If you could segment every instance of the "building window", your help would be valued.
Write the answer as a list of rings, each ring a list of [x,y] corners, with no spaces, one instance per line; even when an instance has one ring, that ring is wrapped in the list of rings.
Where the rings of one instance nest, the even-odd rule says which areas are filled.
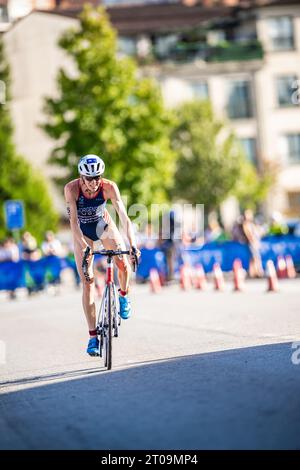
[[[287,157],[288,163],[293,164],[299,164],[300,162],[300,133],[298,134],[291,134],[284,136],[284,153],[286,153]]]
[[[256,139],[254,138],[242,138],[240,139],[239,139],[245,153],[246,159],[252,163],[252,164],[256,166],[257,164],[257,154]]]
[[[160,60],[164,60],[169,58],[172,51],[176,45],[178,41],[179,37],[178,34],[170,34],[168,35],[163,35],[154,37],[154,52],[156,57]]]
[[[271,43],[271,47],[273,51],[280,50],[289,50],[294,48],[294,42],[293,21],[291,17],[285,16],[281,16],[283,17],[269,18],[268,21],[269,32]]]
[[[205,100],[209,99],[209,95],[208,86],[207,82],[204,81],[200,82],[202,81],[198,82],[191,82],[190,85],[192,90],[193,96],[196,99]]]
[[[8,19],[7,6],[3,5],[0,5],[0,23],[4,23],[8,22]]]
[[[289,206],[292,211],[296,213],[299,213],[300,207],[300,192],[289,192],[288,194],[288,198]],[[298,232],[298,227],[297,230]]]
[[[118,40],[118,49],[121,54],[129,55],[131,56],[136,54],[137,52],[136,40],[134,38],[126,37],[119,37]]]
[[[276,79],[277,97],[277,102],[280,107],[291,106],[293,105],[293,94],[295,90],[295,85],[297,82],[297,76],[295,75],[289,75],[291,76],[285,76],[279,77]]]
[[[253,117],[253,111],[252,107],[251,98],[250,81],[243,80],[237,80],[229,83],[228,103],[227,108],[228,117],[232,119],[249,118]]]

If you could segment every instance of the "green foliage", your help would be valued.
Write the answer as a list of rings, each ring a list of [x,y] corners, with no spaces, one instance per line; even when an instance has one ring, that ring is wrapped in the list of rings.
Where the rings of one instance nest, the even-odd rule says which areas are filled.
[[[173,133],[172,140],[173,146],[179,155],[175,177],[176,184],[172,192],[172,197],[192,203],[204,204],[206,212],[217,209],[222,201],[226,198],[233,189],[240,175],[242,161],[240,148],[233,135],[226,133],[224,124],[214,117],[210,103],[206,101],[194,101],[183,104],[178,110],[178,124]]]
[[[234,194],[239,201],[241,208],[244,210],[248,208],[254,210],[256,209],[258,205],[266,199],[269,191],[274,184],[276,179],[277,171],[276,166],[265,163],[259,174],[253,164],[249,162],[245,159],[241,168],[241,175],[234,189]]]
[[[26,230],[28,230],[40,240],[43,236],[45,230],[51,229],[55,229],[57,221],[57,217],[52,208],[52,202],[48,193],[46,185],[43,179],[37,172],[33,171],[29,163],[16,154],[13,142],[13,130],[8,106],[9,96],[9,71],[4,56],[3,45],[0,40],[0,78],[6,85],[7,92],[5,104],[0,104],[0,239],[9,234],[5,227],[3,204],[7,199],[16,199],[24,201],[26,217]]]
[[[6,150],[8,152],[12,151],[12,141],[11,137],[12,133],[12,127],[10,117],[7,111],[7,104],[6,104],[9,99],[9,71],[7,63],[4,57],[3,43],[0,37],[0,81],[5,84],[6,98],[6,103],[0,103],[0,156],[5,155]]]
[[[147,204],[162,202],[167,199],[167,190],[172,184],[175,167],[175,156],[170,147],[169,135],[172,118],[171,114],[165,110],[159,88],[152,80],[138,76],[136,65],[132,59],[118,56],[116,34],[109,23],[105,10],[101,7],[95,10],[86,7],[80,17],[79,27],[68,31],[64,34],[59,43],[61,47],[73,61],[76,67],[76,73],[69,74],[61,68],[57,80],[59,93],[57,98],[47,98],[45,102],[45,110],[48,120],[43,126],[48,135],[59,143],[51,154],[50,162],[66,169],[66,176],[57,180],[58,184],[63,185],[69,180],[77,177],[77,163],[80,156],[90,153],[98,154],[104,159],[106,166],[105,176],[117,183],[123,195],[127,195],[129,204],[135,202]]]

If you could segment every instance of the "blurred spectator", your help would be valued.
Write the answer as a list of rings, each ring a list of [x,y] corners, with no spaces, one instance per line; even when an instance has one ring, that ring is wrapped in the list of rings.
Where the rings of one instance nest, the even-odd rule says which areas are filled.
[[[22,236],[21,242],[22,258],[25,260],[30,260],[34,261],[40,259],[41,255],[39,248],[38,250],[36,239],[29,233],[31,232],[25,232]]]
[[[4,243],[4,248],[7,252],[9,257],[9,260],[15,262],[19,261],[20,257],[19,249],[18,246],[13,238],[9,237],[11,238],[7,238]]]
[[[242,228],[246,242],[248,246],[250,255],[249,274],[250,277],[263,277],[264,273],[262,266],[261,256],[259,251],[260,245],[260,236],[259,231],[254,221],[253,211],[249,209],[244,211],[243,218]]]
[[[288,234],[289,230],[287,224],[284,222],[282,214],[278,211],[274,211],[272,214],[269,228],[268,235],[272,235],[277,236],[284,235]]]
[[[53,232],[51,231],[47,231],[45,235],[45,239],[42,243],[42,253],[46,256],[56,256],[61,257],[63,254],[63,250],[61,242],[56,238],[55,237]]]
[[[195,246],[203,245],[204,241],[203,236],[195,231],[191,230],[189,231],[183,231],[181,239],[181,244],[186,248],[192,245]]]
[[[154,229],[150,223],[149,222],[146,226],[145,230],[142,232],[136,232],[136,235],[137,245],[139,249],[144,248],[150,249],[154,248],[157,242],[157,238],[154,233]]]
[[[14,240],[15,239],[9,238],[0,244],[0,262],[8,261],[12,261],[15,262],[19,261],[19,250],[17,245]]]
[[[46,257],[51,256],[62,257],[64,253],[63,252],[63,248],[61,242],[57,239],[52,231],[47,231],[45,234],[45,240],[43,241],[41,246],[43,255]],[[49,269],[46,274],[46,281],[49,286],[54,286],[54,290],[55,294],[58,294],[58,287],[61,283],[61,278],[60,271],[56,266]]]
[[[293,233],[296,237],[300,237],[300,223],[297,223],[294,229]]]
[[[2,262],[6,261],[7,253],[4,247],[4,243],[0,241],[0,262]]]
[[[247,243],[247,239],[244,232],[243,225],[244,219],[242,215],[240,215],[237,219],[233,225],[231,234],[233,242],[234,241],[236,241],[240,243]]]
[[[173,237],[170,233],[169,238],[164,238],[164,236],[162,228],[160,228],[159,233],[159,237],[157,241],[157,245],[156,245],[164,254],[166,259],[167,267],[167,281],[170,281],[174,279],[174,265],[175,261],[176,249]]]
[[[260,239],[266,235],[268,231],[268,225],[265,220],[264,216],[261,214],[257,214],[254,219],[257,232]]]
[[[224,242],[222,241],[228,240],[228,236],[226,234],[224,230],[219,223],[216,217],[213,217],[209,219],[207,231],[206,229],[205,234],[205,243],[216,242]]]
[[[65,250],[67,253],[67,258],[69,267],[72,269],[74,276],[75,284],[77,288],[79,286],[81,281],[78,272],[75,259],[74,252],[74,248],[73,241],[69,241],[71,242],[69,244],[65,246]]]
[[[0,244],[0,262],[9,261],[15,262],[19,261],[19,250],[17,245],[13,238],[7,238],[4,242]],[[9,295],[10,299],[15,299],[16,297],[15,289],[9,291]]]

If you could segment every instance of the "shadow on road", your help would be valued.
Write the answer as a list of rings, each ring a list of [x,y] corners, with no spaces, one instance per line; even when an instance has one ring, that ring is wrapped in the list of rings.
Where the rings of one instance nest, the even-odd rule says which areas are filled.
[[[101,367],[97,367],[93,368],[90,368],[66,371],[34,376],[27,377],[15,379],[16,380],[11,380],[0,382],[0,390],[4,390],[14,385],[14,386],[32,384],[42,384],[42,382],[55,381],[61,379],[69,379],[77,377],[88,376],[97,373],[101,371]],[[104,373],[104,368],[102,370]]]
[[[35,383],[34,387],[2,394],[0,404],[0,448],[5,449],[184,449],[285,449],[300,448],[300,367],[291,362],[293,351],[290,343],[279,344],[231,350],[171,359],[104,373],[95,368],[61,373],[27,379],[22,383]],[[65,379],[57,383],[45,384],[45,380],[59,378]],[[76,373],[82,376],[76,379]]]

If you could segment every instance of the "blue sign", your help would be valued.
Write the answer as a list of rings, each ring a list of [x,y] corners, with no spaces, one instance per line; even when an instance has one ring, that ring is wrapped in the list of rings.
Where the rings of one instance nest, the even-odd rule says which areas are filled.
[[[4,202],[6,227],[10,230],[16,230],[21,229],[23,228],[25,224],[24,211],[24,206],[22,201],[14,200],[9,200]]]

